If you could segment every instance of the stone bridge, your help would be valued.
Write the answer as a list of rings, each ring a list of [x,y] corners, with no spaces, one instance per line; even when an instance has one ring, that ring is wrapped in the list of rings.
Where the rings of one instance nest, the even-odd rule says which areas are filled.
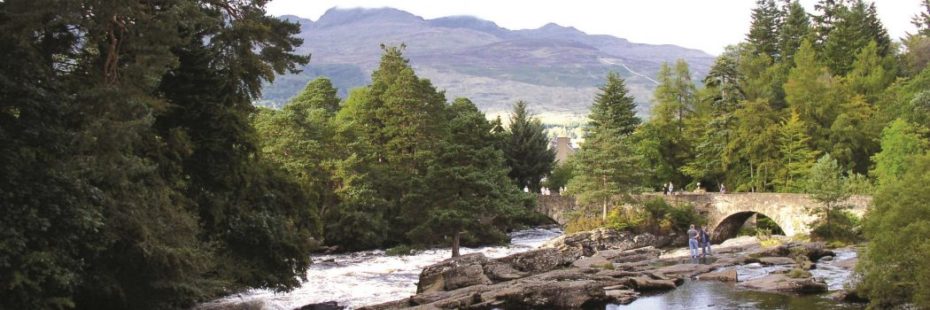
[[[719,242],[734,237],[745,222],[755,214],[761,214],[772,219],[787,236],[810,233],[810,225],[818,218],[809,212],[809,208],[820,207],[820,204],[804,194],[774,193],[733,193],[729,194],[711,193],[684,193],[666,196],[659,193],[646,193],[635,198],[645,198],[660,197],[672,204],[686,203],[691,205],[708,220],[708,227],[713,233],[714,242]],[[572,212],[582,212],[574,198],[565,196],[546,196],[540,195],[537,202],[537,211],[547,215],[556,222],[564,225]],[[853,196],[842,203],[851,207],[847,210],[862,218],[871,201],[871,196]]]

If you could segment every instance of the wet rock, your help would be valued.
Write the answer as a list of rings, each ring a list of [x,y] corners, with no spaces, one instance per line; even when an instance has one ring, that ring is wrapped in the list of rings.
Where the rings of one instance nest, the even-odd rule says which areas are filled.
[[[634,262],[654,259],[658,258],[662,251],[652,246],[645,247],[628,250],[608,250],[598,251],[597,255],[602,257],[615,263],[621,263]]]
[[[505,263],[494,260],[490,261],[484,265],[484,272],[487,277],[491,280],[495,282],[509,281],[525,277],[529,273],[522,272],[513,268],[510,264]]]
[[[712,270],[714,267],[710,265],[700,264],[679,264],[660,268],[655,270],[657,272],[665,275],[679,277],[686,277],[690,278],[696,275],[706,273]]]
[[[795,264],[796,262],[795,260],[787,257],[761,257],[757,259],[759,263],[765,266],[780,265],[786,265]]]
[[[417,289],[417,293],[436,291],[445,291],[480,284],[491,284],[492,282],[484,273],[484,265],[489,261],[482,253],[474,253],[448,259],[427,267],[420,273]]]
[[[329,302],[304,305],[296,310],[341,310],[347,308],[344,306],[340,306],[336,301],[331,301]]]
[[[605,228],[600,228],[594,230],[575,233],[558,237],[545,243],[541,248],[554,248],[564,252],[569,251],[578,251],[584,256],[590,256],[594,254],[598,251],[611,249],[626,250],[648,246],[652,246],[656,244],[656,237],[649,233],[637,235],[628,232]]]
[[[738,282],[738,277],[736,269],[730,269],[728,270],[707,273],[696,276],[698,280],[720,281],[723,282]]]
[[[625,286],[619,285],[620,286],[603,287],[605,294],[611,301],[613,303],[625,305],[630,303],[639,297],[639,293],[633,290],[626,288]]]
[[[769,274],[769,275],[740,283],[740,286],[751,289],[765,291],[799,293],[821,293],[827,291],[827,285],[824,281],[813,278],[792,278],[784,274]]]
[[[718,259],[711,265],[715,268],[726,267],[737,265],[743,265],[754,262],[758,262],[758,260],[745,256],[739,255],[741,256],[736,256],[726,257]]]
[[[831,264],[836,267],[841,268],[848,270],[854,270],[858,262],[858,258],[850,258],[852,259],[848,259],[836,261]]]
[[[511,255],[497,260],[497,261],[511,265],[514,269],[531,274],[535,274],[553,270],[558,268],[567,266],[571,264],[578,258],[577,253],[579,252],[569,250],[564,252],[554,248],[545,248]]]
[[[668,290],[675,289],[677,286],[673,280],[669,280],[653,279],[649,277],[642,276],[636,277],[628,278],[628,285],[638,291],[644,292],[647,291]]]
[[[830,298],[835,301],[855,303],[868,303],[869,301],[867,297],[861,296],[854,290],[841,290],[830,294]]]
[[[598,255],[595,255],[591,257],[583,258],[579,259],[572,263],[572,266],[580,268],[603,268],[604,266],[608,266],[613,267],[613,264],[605,258]]]

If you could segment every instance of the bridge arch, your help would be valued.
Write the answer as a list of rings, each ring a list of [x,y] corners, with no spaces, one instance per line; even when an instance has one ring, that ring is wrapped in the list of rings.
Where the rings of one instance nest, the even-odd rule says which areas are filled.
[[[711,229],[712,243],[719,243],[737,236],[741,228],[754,216],[763,216],[772,219],[769,215],[753,211],[741,211],[722,218],[716,223],[709,223],[709,229]],[[784,234],[784,230],[779,223],[775,222],[775,224],[781,232],[779,233]]]

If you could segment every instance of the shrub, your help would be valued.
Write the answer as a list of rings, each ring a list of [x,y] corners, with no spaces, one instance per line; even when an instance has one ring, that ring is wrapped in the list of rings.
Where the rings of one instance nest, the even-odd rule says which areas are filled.
[[[390,248],[385,251],[385,254],[389,256],[404,256],[411,255],[415,254],[415,249],[407,245],[402,244],[397,246]]]
[[[791,278],[808,278],[812,277],[812,275],[809,271],[798,268],[795,268],[791,270],[785,275]]]
[[[846,243],[855,243],[862,240],[861,229],[861,223],[860,219],[850,212],[842,210],[830,213],[831,225],[827,225],[825,220],[817,221],[814,225],[811,234],[814,239],[829,241],[840,241]]]

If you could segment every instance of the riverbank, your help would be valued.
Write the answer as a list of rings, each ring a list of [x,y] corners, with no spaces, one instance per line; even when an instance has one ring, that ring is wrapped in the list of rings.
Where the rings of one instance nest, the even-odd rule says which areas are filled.
[[[341,307],[356,308],[366,305],[381,303],[416,294],[416,284],[422,269],[441,261],[451,256],[450,249],[432,249],[417,252],[413,255],[397,256],[387,256],[384,250],[377,250],[325,255],[313,255],[313,264],[307,271],[307,281],[294,291],[279,293],[269,290],[252,290],[200,305],[197,309],[206,310],[230,309],[253,310],[290,310],[312,304],[335,302]],[[538,228],[516,231],[510,234],[512,244],[505,246],[492,246],[476,248],[462,248],[462,254],[480,253],[491,258],[499,258],[536,249],[545,242],[563,234],[560,228]]]
[[[694,281],[711,281],[727,283],[735,290],[767,292],[794,296],[826,293],[831,290],[841,289],[855,265],[855,251],[843,250],[843,255],[825,248],[822,243],[789,242],[778,246],[764,247],[754,238],[733,239],[715,247],[714,256],[694,259],[681,250],[663,251],[654,247],[662,241],[649,234],[638,235],[602,229],[555,238],[540,249],[498,258],[489,258],[479,253],[446,260],[425,268],[419,277],[417,294],[390,302],[363,307],[367,309],[399,309],[416,306],[447,309],[536,308],[600,308],[630,304],[640,297],[669,291],[689,285]],[[833,303],[825,298],[819,298],[817,303]]]

